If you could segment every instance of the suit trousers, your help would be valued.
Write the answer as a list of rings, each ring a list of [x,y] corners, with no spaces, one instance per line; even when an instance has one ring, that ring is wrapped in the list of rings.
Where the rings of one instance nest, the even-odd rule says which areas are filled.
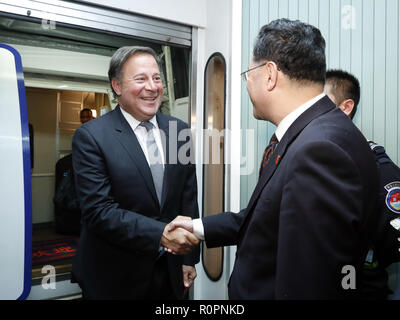
[[[149,299],[154,300],[175,300],[178,298],[175,293],[172,287],[169,274],[169,271],[166,254],[163,254],[157,261],[155,264],[152,277],[152,284],[149,291]]]

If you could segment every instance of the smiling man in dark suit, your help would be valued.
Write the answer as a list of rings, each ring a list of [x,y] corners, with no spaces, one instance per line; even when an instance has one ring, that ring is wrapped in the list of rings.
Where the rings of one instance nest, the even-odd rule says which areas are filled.
[[[190,253],[191,247],[198,245],[198,238],[185,230],[179,228],[177,233],[166,231],[166,225],[180,213],[191,214],[191,218],[198,218],[197,185],[194,164],[170,161],[169,145],[177,144],[177,151],[187,141],[169,141],[169,127],[178,128],[173,136],[178,136],[180,131],[189,129],[186,123],[158,112],[161,103],[163,88],[156,54],[152,49],[143,47],[122,47],[116,51],[110,62],[109,77],[112,88],[120,104],[111,112],[80,127],[75,133],[73,139],[73,162],[76,179],[76,186],[82,212],[82,230],[78,250],[73,267],[73,276],[82,288],[83,296],[88,299],[180,299],[191,285],[196,275],[195,265],[199,260],[198,248]],[[174,256],[164,251],[163,247],[176,246],[177,241],[186,248],[183,256]]]
[[[228,212],[193,220],[175,220],[170,229],[184,227],[206,241],[207,247],[237,245],[236,259],[229,283],[229,298],[234,299],[343,299],[359,297],[358,282],[361,275],[360,271],[369,245],[368,235],[375,221],[375,208],[378,181],[376,165],[367,142],[359,130],[332,102],[323,92],[326,68],[325,55],[325,41],[317,28],[299,21],[280,19],[262,27],[256,40],[249,70],[243,73],[252,103],[255,118],[272,122],[277,128],[263,156],[259,180],[247,207],[238,214]]]

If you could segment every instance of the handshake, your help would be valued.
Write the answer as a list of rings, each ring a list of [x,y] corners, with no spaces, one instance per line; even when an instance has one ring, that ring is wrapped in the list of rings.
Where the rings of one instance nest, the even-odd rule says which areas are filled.
[[[193,248],[199,244],[200,240],[193,232],[193,220],[189,217],[181,216],[177,216],[173,221],[167,224],[163,232],[161,240],[161,244],[165,249],[168,252],[173,254],[184,255],[190,252]]]

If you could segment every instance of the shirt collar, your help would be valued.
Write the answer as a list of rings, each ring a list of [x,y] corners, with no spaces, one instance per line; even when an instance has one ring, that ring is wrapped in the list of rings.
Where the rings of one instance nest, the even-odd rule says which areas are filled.
[[[324,97],[326,93],[322,93],[317,96],[309,100],[305,103],[294,110],[285,117],[279,124],[275,132],[276,138],[277,136],[278,141],[280,141],[286,132],[296,119],[303,113],[318,101]]]
[[[127,121],[130,125],[133,131],[140,125],[141,121],[140,121],[135,118],[129,113],[125,111],[121,106],[120,108],[121,112]],[[158,129],[158,125],[156,117],[156,115],[155,115],[148,121],[151,122],[154,126],[154,127]]]

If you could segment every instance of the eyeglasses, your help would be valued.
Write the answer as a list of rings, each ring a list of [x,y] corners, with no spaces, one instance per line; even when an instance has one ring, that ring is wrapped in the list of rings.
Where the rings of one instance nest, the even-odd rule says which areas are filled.
[[[267,64],[267,62],[266,62],[262,64],[254,67],[250,69],[248,69],[248,70],[241,73],[242,80],[246,82],[247,82],[249,77],[248,73],[253,70],[263,66]]]

